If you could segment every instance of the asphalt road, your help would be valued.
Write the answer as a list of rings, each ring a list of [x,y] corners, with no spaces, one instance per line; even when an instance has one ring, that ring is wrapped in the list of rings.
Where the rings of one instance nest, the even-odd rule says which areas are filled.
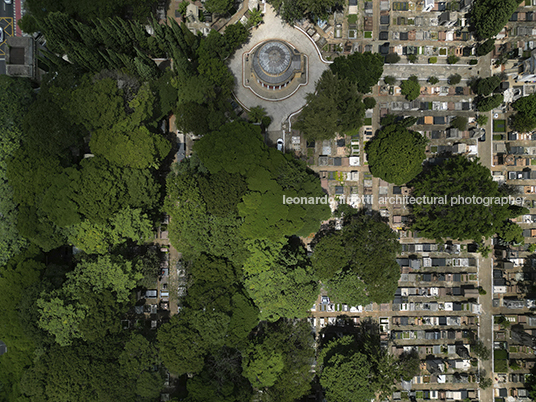
[[[3,41],[0,44],[0,74],[6,74],[5,57],[5,53],[7,50],[7,46],[4,40],[9,36],[15,36],[14,27],[14,6],[15,0],[12,0],[12,4],[6,4],[4,0],[0,0],[1,1],[0,8],[0,27],[3,29],[4,33]]]

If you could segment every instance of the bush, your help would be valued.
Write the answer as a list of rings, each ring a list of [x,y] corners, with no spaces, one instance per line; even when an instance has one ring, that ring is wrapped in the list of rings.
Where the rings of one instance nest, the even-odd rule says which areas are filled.
[[[363,102],[366,108],[369,109],[373,109],[376,105],[376,101],[374,98],[370,97],[367,97],[363,99]]]
[[[476,59],[472,59],[469,61],[469,65],[474,65],[478,64],[478,60]]]
[[[428,63],[430,64],[434,64],[437,63],[437,57],[431,57],[428,59]]]
[[[484,290],[482,286],[479,286],[478,291],[480,296],[481,295],[485,295],[487,294],[486,290]]]
[[[476,119],[476,121],[477,125],[482,126],[486,125],[488,121],[488,116],[480,114],[479,114]]]
[[[528,252],[533,253],[536,251],[536,244],[534,243],[532,244],[530,244],[528,248]]]
[[[428,82],[433,85],[437,84],[439,81],[439,79],[438,78],[434,76],[430,76],[428,79]]]
[[[410,63],[414,63],[417,62],[418,58],[418,56],[414,54],[410,54],[412,55],[408,55],[407,58]]]
[[[459,57],[452,55],[447,58],[447,63],[450,64],[456,64],[460,59]]]
[[[390,85],[391,85],[395,84],[396,80],[396,78],[392,76],[387,76],[383,78],[385,79],[384,80],[385,84]]]
[[[400,57],[397,53],[390,53],[385,56],[385,62],[391,64],[393,64],[399,62],[401,58]]]
[[[448,77],[448,81],[450,85],[456,85],[460,83],[461,81],[461,76],[458,74],[454,74]]]

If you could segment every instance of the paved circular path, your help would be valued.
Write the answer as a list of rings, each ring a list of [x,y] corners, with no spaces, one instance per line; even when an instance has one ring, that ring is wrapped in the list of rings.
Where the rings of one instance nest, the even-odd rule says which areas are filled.
[[[235,77],[235,88],[234,93],[238,101],[247,109],[257,106],[265,107],[267,114],[273,119],[268,131],[278,131],[282,129],[282,125],[292,113],[299,111],[306,103],[305,94],[315,91],[315,84],[323,73],[329,66],[329,62],[322,61],[318,49],[310,37],[300,30],[290,26],[281,20],[270,5],[265,4],[264,23],[257,28],[253,30],[249,42],[237,50],[230,61],[229,66]],[[256,95],[244,85],[242,73],[243,55],[262,42],[268,40],[279,40],[290,43],[303,54],[307,55],[307,84],[300,86],[293,95],[283,100],[276,101],[264,100]]]

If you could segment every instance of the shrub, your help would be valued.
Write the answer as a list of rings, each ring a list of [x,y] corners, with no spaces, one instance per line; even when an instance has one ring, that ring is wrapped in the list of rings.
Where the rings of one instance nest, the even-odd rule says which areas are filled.
[[[478,45],[476,50],[477,56],[483,56],[488,54],[494,49],[495,45],[495,40],[490,38],[484,42]]]
[[[385,79],[384,80],[385,84],[390,85],[391,85],[395,84],[396,80],[396,78],[392,76],[387,76],[383,78]]]
[[[397,53],[390,53],[385,56],[385,62],[391,64],[393,64],[399,62],[401,58],[400,57]]]
[[[459,57],[452,55],[447,58],[447,63],[450,64],[456,64],[460,59]]]
[[[413,63],[417,62],[418,58],[418,56],[414,54],[412,54],[407,56],[408,62],[409,60],[412,64]]]
[[[438,78],[434,76],[430,76],[428,79],[428,82],[433,85],[437,84],[439,81],[439,79]]]
[[[374,98],[370,97],[367,97],[363,99],[363,102],[366,108],[369,109],[373,109],[376,105],[376,101]]]
[[[482,126],[486,125],[488,121],[488,116],[481,114],[479,114],[476,119],[476,121],[477,125]]]
[[[428,63],[430,64],[434,64],[437,63],[437,57],[431,57],[428,59]]]
[[[448,81],[450,85],[456,85],[460,83],[461,81],[461,76],[458,74],[454,74],[448,77]]]
[[[469,61],[469,65],[474,65],[478,64],[478,60],[476,59],[472,59]]]

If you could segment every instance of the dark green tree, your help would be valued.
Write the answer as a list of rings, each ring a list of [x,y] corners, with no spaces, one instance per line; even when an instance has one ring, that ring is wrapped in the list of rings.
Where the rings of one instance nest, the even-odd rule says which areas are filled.
[[[451,85],[456,85],[460,83],[461,81],[461,76],[458,74],[453,74],[448,77],[448,83]]]
[[[475,92],[479,95],[483,96],[487,96],[491,95],[494,91],[500,85],[501,81],[499,76],[491,76],[493,77],[479,79],[474,87]]]
[[[370,171],[375,176],[397,185],[401,185],[410,181],[418,175],[422,170],[422,163],[426,158],[425,151],[427,140],[420,133],[409,130],[400,124],[393,124],[381,129],[372,141],[367,142],[365,147],[368,157]]]
[[[498,232],[506,220],[517,216],[522,213],[522,207],[496,204],[495,197],[506,196],[498,187],[497,183],[493,181],[489,170],[476,161],[471,161],[461,155],[447,160],[444,164],[434,167],[414,182],[414,197],[446,197],[446,202],[425,203],[412,205],[415,222],[413,228],[420,231],[423,236],[439,240],[448,238],[457,239],[472,239],[478,242],[483,238],[489,237]],[[489,203],[483,201],[479,202],[473,201],[473,197],[493,197]],[[457,202],[459,197],[464,197],[464,202]],[[472,201],[466,204],[466,198]]]
[[[477,110],[480,112],[486,112],[494,109],[498,107],[504,102],[504,98],[503,94],[497,94],[487,97],[481,97],[477,98]]]
[[[513,13],[517,8],[521,1],[519,0],[482,0],[474,4],[471,10],[472,23],[476,32],[477,37],[484,39],[491,38],[501,31],[506,24]]]
[[[349,208],[343,215],[343,229],[339,231],[330,230],[327,234],[319,234],[319,240],[315,245],[312,260],[314,269],[320,280],[327,281],[327,286],[339,294],[340,285],[351,288],[344,291],[344,295],[353,294],[364,304],[368,301],[383,303],[390,301],[394,296],[401,270],[395,260],[400,248],[396,234],[376,215],[369,216],[363,212]],[[336,298],[337,302],[348,303],[347,300]],[[350,285],[345,281],[341,277],[349,278]]]
[[[401,60],[400,56],[396,53],[390,53],[385,56],[385,62],[390,64],[394,64],[400,61]]]
[[[488,38],[485,42],[478,44],[476,52],[477,52],[477,56],[483,56],[488,54],[494,50],[495,46],[495,39],[491,38],[489,40]]]
[[[451,126],[461,131],[465,131],[467,128],[468,121],[467,117],[461,116],[456,116],[451,122]]]
[[[419,81],[417,76],[413,75],[406,80],[402,81],[400,86],[401,88],[401,94],[406,96],[406,99],[410,101],[417,99],[420,94],[420,86]]]
[[[370,92],[372,87],[376,85],[383,73],[383,59],[381,55],[368,52],[362,53],[356,52],[348,56],[337,57],[330,66],[330,69],[341,79],[347,78],[350,82],[357,84],[357,89],[360,93],[365,94]]]

